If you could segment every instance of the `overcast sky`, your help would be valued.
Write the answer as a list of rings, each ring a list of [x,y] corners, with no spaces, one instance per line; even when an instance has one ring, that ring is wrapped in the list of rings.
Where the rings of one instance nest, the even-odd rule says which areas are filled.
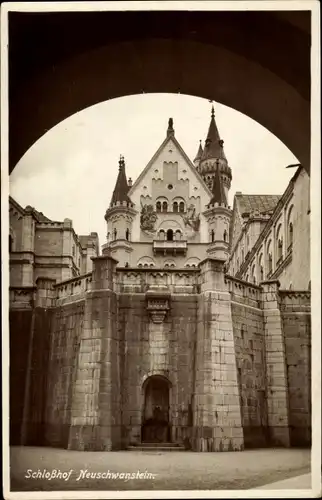
[[[86,234],[92,231],[98,232],[101,246],[106,241],[105,212],[109,204],[118,171],[118,161],[120,153],[125,156],[127,176],[135,180],[164,140],[169,117],[173,118],[176,138],[190,158],[194,159],[201,138],[204,143],[210,120],[211,105],[207,100],[184,95],[162,94],[144,94],[114,99],[88,108],[68,118],[46,133],[20,160],[10,177],[10,193],[22,206],[31,205],[53,220],[62,220],[67,217],[73,220],[73,227],[78,234]],[[228,107],[214,103],[216,120],[233,177],[229,200],[231,206],[236,190],[248,194],[282,194],[295,170],[284,168],[288,165],[298,161],[283,143],[255,121]]]

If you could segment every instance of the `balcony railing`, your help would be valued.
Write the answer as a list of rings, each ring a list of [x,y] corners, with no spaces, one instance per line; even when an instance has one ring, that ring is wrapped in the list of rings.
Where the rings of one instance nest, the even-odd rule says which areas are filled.
[[[174,254],[178,253],[181,254],[185,254],[187,250],[187,241],[185,240],[176,241],[176,240],[171,241],[167,240],[154,240],[153,243],[153,250],[155,253]]]

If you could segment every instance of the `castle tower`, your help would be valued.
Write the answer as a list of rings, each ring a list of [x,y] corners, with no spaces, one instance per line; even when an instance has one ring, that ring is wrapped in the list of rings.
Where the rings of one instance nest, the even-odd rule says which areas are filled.
[[[103,254],[108,254],[118,261],[118,267],[127,267],[131,265],[131,257],[132,247],[131,243],[132,223],[136,213],[134,205],[128,195],[129,187],[126,176],[124,156],[120,156],[119,165],[119,171],[109,208],[106,210],[105,219],[107,223],[107,244],[103,246]]]
[[[215,115],[214,106],[212,106],[211,119],[205,144],[205,146],[198,164],[197,169],[210,189],[212,189],[214,179],[217,168],[219,167],[220,174],[222,179],[223,186],[225,191],[226,199],[228,199],[228,192],[231,186],[232,174],[225,155],[223,146],[224,142],[220,137],[215,119]]]
[[[223,183],[223,179],[220,173],[219,160],[217,160],[215,173],[212,182],[212,197],[204,214],[208,222],[209,236],[209,245],[207,251],[209,257],[226,261],[229,256],[229,229],[232,212],[228,206],[227,199]]]

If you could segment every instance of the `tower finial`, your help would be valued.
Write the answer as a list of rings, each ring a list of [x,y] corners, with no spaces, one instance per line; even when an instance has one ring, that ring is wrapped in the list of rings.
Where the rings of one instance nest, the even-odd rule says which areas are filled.
[[[168,123],[167,135],[169,136],[170,135],[174,135],[173,122],[173,118],[169,118]]]
[[[212,106],[211,107],[211,118],[214,118],[215,114],[213,100],[209,100],[209,104],[210,102]]]
[[[124,160],[124,156],[121,154],[120,153],[119,166],[119,170],[123,169],[122,168],[125,164]]]

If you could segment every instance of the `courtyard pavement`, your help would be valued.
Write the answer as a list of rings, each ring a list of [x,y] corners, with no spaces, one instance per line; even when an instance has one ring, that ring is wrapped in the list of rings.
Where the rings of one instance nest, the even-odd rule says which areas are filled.
[[[253,489],[275,482],[302,475],[307,475],[310,471],[310,449],[270,449],[248,450],[241,452],[228,452],[210,453],[184,452],[127,451],[111,452],[82,452],[50,448],[24,447],[12,447],[10,453],[11,491],[99,490],[160,490]],[[302,485],[300,480],[295,481],[295,488],[308,488],[307,476]],[[29,477],[33,474],[42,475],[50,474],[52,478],[46,477]],[[59,477],[53,478],[54,470]]]

